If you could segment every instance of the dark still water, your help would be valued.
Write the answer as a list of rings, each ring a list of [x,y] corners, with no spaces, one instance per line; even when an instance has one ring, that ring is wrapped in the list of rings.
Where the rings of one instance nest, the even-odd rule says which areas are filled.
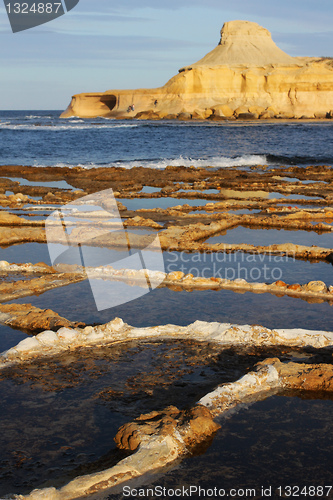
[[[332,399],[321,400],[311,393],[295,393],[294,397],[274,396],[221,419],[222,428],[218,432],[212,444],[205,453],[185,460],[178,467],[152,483],[139,487],[143,489],[152,489],[158,493],[162,487],[189,492],[192,487],[192,498],[251,498],[260,499],[268,497],[275,499],[282,498],[332,498],[332,471],[330,465],[333,458],[331,433],[332,427],[331,413],[333,406]],[[120,500],[124,496],[114,494],[108,498],[115,500]]]
[[[205,122],[137,121],[100,119],[59,119],[60,111],[0,111],[0,165],[11,164],[61,166],[81,165],[86,167],[115,165],[127,167],[142,165],[158,168],[163,168],[168,165],[207,166],[223,167],[237,165],[245,165],[268,164],[272,165],[291,164],[305,165],[310,164],[333,164],[333,122],[281,122],[269,123],[261,121],[251,123],[231,122],[215,123]]]

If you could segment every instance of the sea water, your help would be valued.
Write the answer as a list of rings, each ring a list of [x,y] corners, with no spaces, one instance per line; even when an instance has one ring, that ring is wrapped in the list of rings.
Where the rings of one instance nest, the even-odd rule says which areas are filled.
[[[313,122],[271,122],[259,121],[242,123],[235,121],[223,122],[195,121],[191,122],[171,121],[144,121],[105,119],[101,118],[83,119],[75,117],[65,120],[59,118],[61,111],[0,111],[0,165],[73,166],[80,165],[87,168],[102,166],[117,166],[128,168],[135,166],[144,166],[154,168],[164,168],[168,165],[180,165],[202,167],[254,166],[260,164],[267,164],[272,166],[291,165],[333,164],[333,121]]]

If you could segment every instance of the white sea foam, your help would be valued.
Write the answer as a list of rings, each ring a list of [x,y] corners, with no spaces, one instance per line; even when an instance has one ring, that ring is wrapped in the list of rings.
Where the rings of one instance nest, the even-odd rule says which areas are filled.
[[[249,166],[262,164],[266,164],[267,160],[265,155],[245,155],[234,157],[222,156],[218,156],[207,158],[195,158],[179,156],[179,157],[172,159],[167,158],[152,160],[137,160],[121,162],[114,162],[108,166],[117,166],[125,168],[131,168],[139,166],[148,167],[158,169],[163,169],[169,166],[202,167],[206,167],[221,168],[237,166]]]
[[[74,118],[70,120],[70,123],[84,123],[84,120],[79,118]]]
[[[169,166],[202,167],[221,168],[237,166],[247,166],[267,164],[267,160],[265,155],[245,155],[236,157],[218,156],[203,159],[198,159],[180,156],[172,159],[165,158],[148,160],[147,159],[141,160],[118,161],[100,164],[92,162],[73,164],[67,164],[64,162],[60,162],[51,165],[55,167],[65,167],[69,168],[80,167],[86,169],[96,168],[119,167],[127,169],[130,169],[134,167],[145,167],[155,169],[164,169]],[[48,165],[35,162],[34,166],[44,167]]]
[[[140,125],[133,123],[129,124],[113,123],[114,122],[106,123],[87,123],[82,120],[72,120],[71,122],[67,122],[62,125],[47,124],[37,123],[33,125],[32,124],[24,123],[15,124],[11,122],[0,122],[0,129],[16,130],[35,131],[45,130],[46,131],[61,131],[70,130],[77,131],[75,130],[109,129],[134,128]]]

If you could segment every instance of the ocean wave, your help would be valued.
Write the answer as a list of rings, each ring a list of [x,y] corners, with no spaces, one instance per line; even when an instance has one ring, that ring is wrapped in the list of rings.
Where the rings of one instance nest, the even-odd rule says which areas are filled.
[[[84,123],[84,120],[82,119],[73,117],[70,121],[70,123]]]
[[[14,130],[31,131],[39,131],[43,130],[48,131],[64,131],[71,130],[69,131],[83,130],[110,129],[133,128],[138,127],[138,124],[99,123],[86,123],[82,120],[74,120],[69,123],[63,125],[48,123],[50,124],[41,123],[37,123],[33,124],[29,123],[21,123],[15,124],[11,122],[0,122],[0,129]]]
[[[206,158],[195,158],[179,156],[179,157],[173,159],[163,158],[165,159],[147,160],[141,160],[119,162],[115,162],[112,166],[117,166],[125,168],[131,168],[136,166],[151,167],[149,168],[163,169],[169,166],[201,167],[210,168],[208,167],[217,168],[223,168],[237,166],[250,166],[268,163],[265,155],[243,155],[235,157],[222,156],[218,156]]]
[[[327,164],[331,165],[333,162],[333,157],[326,155],[319,155],[315,156],[305,155],[304,156],[298,155],[291,156],[281,155],[267,154],[267,160],[269,164],[286,165],[323,165]]]
[[[98,165],[93,164],[86,166],[87,165],[75,164],[71,164],[64,162],[59,162],[52,164],[35,161],[32,166],[35,167],[43,168],[47,167],[64,168],[72,168],[79,167],[87,169],[95,167],[98,167]]]
[[[217,156],[204,159],[195,159],[193,158],[180,156],[173,159],[157,159],[131,160],[127,161],[125,160],[106,163],[98,163],[92,162],[72,164],[61,162],[51,165],[53,166],[63,168],[61,167],[71,168],[80,167],[85,169],[98,168],[119,167],[129,169],[136,167],[143,167],[155,169],[164,169],[169,166],[174,166],[214,168],[221,168],[237,166],[249,166],[267,164],[267,159],[265,155],[242,155],[244,156],[232,157],[223,157]],[[33,166],[40,167],[51,166],[36,161]]]

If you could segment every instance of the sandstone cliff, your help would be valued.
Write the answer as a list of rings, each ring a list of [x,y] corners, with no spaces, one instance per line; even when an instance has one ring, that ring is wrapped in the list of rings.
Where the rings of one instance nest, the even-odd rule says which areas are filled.
[[[333,116],[333,60],[322,58],[301,58],[291,57],[276,46],[269,32],[256,23],[245,21],[232,21],[224,24],[218,46],[197,62],[183,68],[162,87],[151,89],[121,90],[110,90],[103,93],[91,93],[75,95],[66,111],[60,117],[80,116],[86,118],[96,117],[156,119],[165,118],[192,119],[217,119],[296,118],[324,118]]]

